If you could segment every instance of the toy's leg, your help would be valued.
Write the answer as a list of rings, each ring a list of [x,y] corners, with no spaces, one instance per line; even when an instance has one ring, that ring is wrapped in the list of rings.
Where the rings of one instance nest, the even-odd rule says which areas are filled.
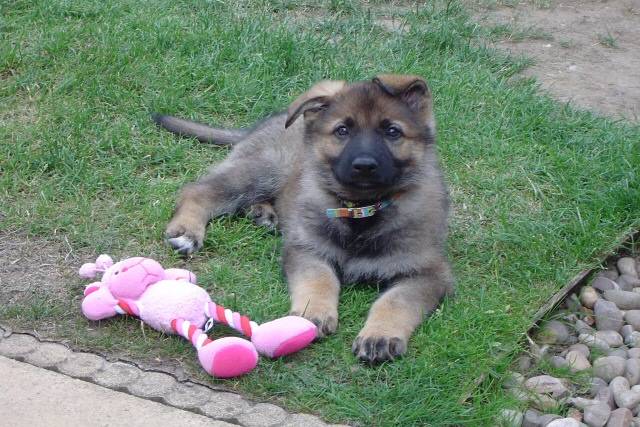
[[[236,330],[247,337],[252,338],[253,333],[259,326],[258,324],[252,321],[246,316],[240,314],[215,303],[212,301],[205,305],[205,314],[216,322],[224,324]]]
[[[214,302],[209,302],[206,307],[206,314],[214,320],[229,326],[250,338],[259,353],[272,357],[281,357],[298,351],[309,345],[317,337],[317,327],[310,321],[298,316],[287,316],[259,325],[252,321],[247,317],[218,305]]]
[[[251,342],[237,337],[226,337],[211,341],[204,332],[186,320],[180,319],[175,319],[171,321],[172,329],[178,334],[189,340],[197,350],[199,360],[204,370],[215,377],[222,378],[228,378],[242,375],[254,369],[257,364],[258,359],[258,355],[254,346]]]

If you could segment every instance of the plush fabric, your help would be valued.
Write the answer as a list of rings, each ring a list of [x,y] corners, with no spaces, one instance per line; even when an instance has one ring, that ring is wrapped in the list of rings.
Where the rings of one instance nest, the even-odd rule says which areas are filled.
[[[165,269],[153,259],[139,257],[129,258],[116,263],[107,255],[102,255],[93,263],[84,264],[78,272],[82,278],[95,278],[98,273],[103,273],[101,281],[92,283],[85,288],[82,309],[84,315],[91,320],[101,320],[120,314],[126,314],[138,317],[152,328],[167,333],[178,334],[191,341],[198,351],[198,356],[204,369],[216,377],[226,378],[241,375],[250,371],[257,365],[257,352],[272,357],[281,357],[300,350],[308,345],[316,338],[316,325],[301,317],[289,316],[259,325],[247,317],[214,303],[206,291],[197,285],[195,274],[185,269]],[[232,327],[253,341],[231,337],[210,340],[202,329],[208,317]]]
[[[176,280],[162,280],[149,287],[140,297],[137,301],[140,317],[143,321],[153,328],[168,333],[173,333],[171,326],[171,320],[178,318],[187,320],[200,329],[207,321],[204,310],[205,304],[211,300],[208,294],[203,288],[188,282]]]

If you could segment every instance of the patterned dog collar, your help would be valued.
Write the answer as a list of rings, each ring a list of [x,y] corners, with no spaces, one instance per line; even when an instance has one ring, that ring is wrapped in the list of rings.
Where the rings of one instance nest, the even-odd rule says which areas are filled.
[[[389,206],[393,203],[392,199],[386,199],[372,205],[361,207],[353,207],[353,203],[345,201],[344,203],[348,207],[340,208],[326,209],[326,215],[330,218],[362,218],[374,216],[379,211]]]

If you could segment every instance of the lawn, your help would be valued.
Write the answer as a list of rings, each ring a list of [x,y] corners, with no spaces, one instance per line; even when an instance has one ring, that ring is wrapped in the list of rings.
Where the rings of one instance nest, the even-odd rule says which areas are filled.
[[[228,150],[174,137],[151,124],[150,112],[159,111],[223,125],[245,126],[274,110],[282,109],[313,82],[323,78],[357,80],[392,71],[422,75],[428,79],[435,97],[440,152],[453,199],[449,250],[457,279],[457,294],[421,326],[411,341],[406,358],[371,369],[356,362],[349,350],[377,290],[367,286],[346,286],[342,294],[339,332],[290,359],[274,361],[262,359],[256,372],[233,381],[206,380],[291,409],[316,413],[328,420],[366,425],[490,425],[498,410],[512,404],[499,390],[500,379],[515,356],[534,312],[579,270],[597,264],[600,256],[612,250],[619,237],[640,225],[640,128],[571,109],[538,94],[535,82],[513,78],[523,63],[480,47],[479,41],[489,33],[469,23],[463,10],[453,1],[406,7],[386,2],[203,1],[127,0],[73,2],[66,0],[3,0],[0,9],[0,233],[15,229],[55,244],[66,239],[75,252],[91,254],[106,252],[118,257],[152,254],[166,265],[184,265],[198,273],[201,282],[219,302],[242,309],[260,322],[284,314],[289,304],[279,265],[280,239],[242,218],[222,218],[211,223],[203,251],[184,262],[161,243],[179,186],[200,176],[208,165],[223,158]],[[78,300],[35,297],[27,305],[0,307],[1,321],[27,328],[58,323],[57,334],[82,347],[141,358],[156,357],[180,361],[192,375],[200,375],[189,343],[142,330],[129,318],[91,325],[79,316]],[[71,277],[68,293],[80,295],[84,282]]]

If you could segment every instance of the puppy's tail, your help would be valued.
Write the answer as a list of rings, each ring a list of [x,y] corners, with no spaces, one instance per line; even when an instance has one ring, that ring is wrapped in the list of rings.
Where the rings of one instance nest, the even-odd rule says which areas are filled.
[[[194,137],[202,142],[220,145],[232,145],[241,141],[250,131],[243,129],[225,129],[215,128],[199,123],[170,116],[154,113],[152,116],[153,121],[159,126],[177,135],[189,137]]]

